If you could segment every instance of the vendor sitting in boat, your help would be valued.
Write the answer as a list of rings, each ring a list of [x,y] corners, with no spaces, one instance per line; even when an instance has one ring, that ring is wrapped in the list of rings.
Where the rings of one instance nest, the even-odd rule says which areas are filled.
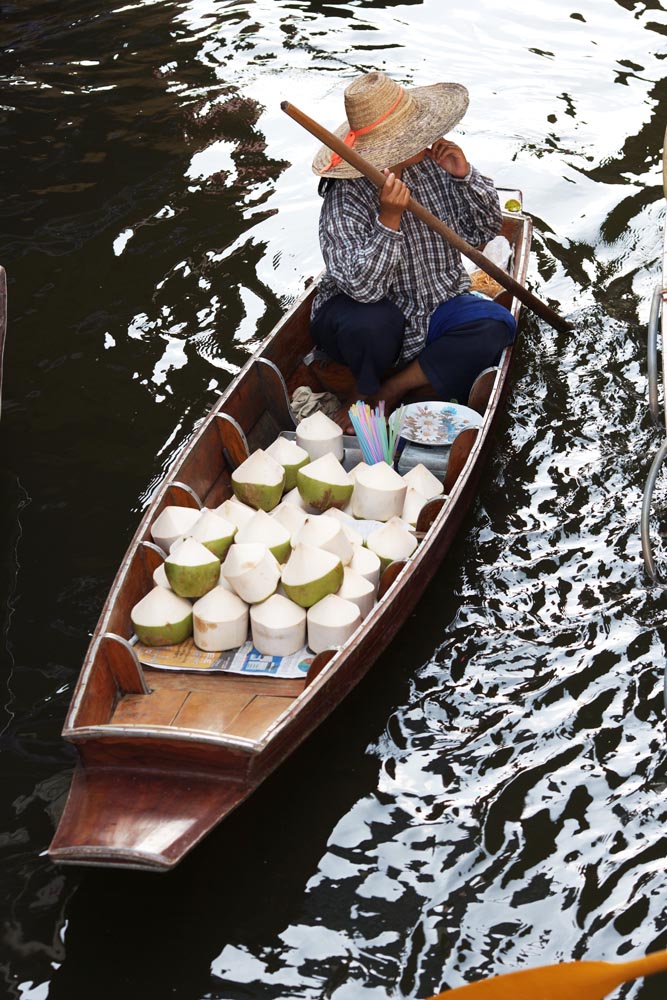
[[[497,363],[504,347],[515,339],[515,322],[510,312],[498,303],[469,293],[470,281],[459,252],[405,208],[411,195],[477,248],[499,233],[503,219],[494,183],[471,166],[459,145],[442,137],[461,120],[468,106],[468,92],[461,84],[447,83],[405,89],[379,71],[359,76],[345,90],[346,121],[336,133],[388,177],[381,190],[324,145],[313,160],[313,171],[322,178],[319,189],[324,199],[320,220],[320,244],[326,267],[313,304],[310,332],[315,343],[332,360],[349,367],[356,380],[357,397],[373,401],[384,399],[388,412],[415,390],[422,397],[466,402],[476,375]],[[335,417],[343,427],[349,426],[346,407]]]

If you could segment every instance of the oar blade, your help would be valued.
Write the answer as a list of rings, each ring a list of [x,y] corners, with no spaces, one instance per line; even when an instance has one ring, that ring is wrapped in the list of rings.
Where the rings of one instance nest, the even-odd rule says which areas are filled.
[[[601,1000],[623,982],[644,975],[667,970],[667,950],[634,961],[620,964],[592,961],[563,963],[524,970],[494,977],[460,987],[436,995],[429,1000]]]

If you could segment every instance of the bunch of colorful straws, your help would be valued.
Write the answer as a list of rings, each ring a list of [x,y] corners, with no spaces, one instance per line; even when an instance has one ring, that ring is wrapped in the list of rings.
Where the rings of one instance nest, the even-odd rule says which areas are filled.
[[[383,461],[392,466],[399,437],[404,407],[399,407],[386,420],[384,411],[385,405],[383,400],[373,409],[366,403],[358,401],[350,407],[348,412],[366,464],[374,464]]]

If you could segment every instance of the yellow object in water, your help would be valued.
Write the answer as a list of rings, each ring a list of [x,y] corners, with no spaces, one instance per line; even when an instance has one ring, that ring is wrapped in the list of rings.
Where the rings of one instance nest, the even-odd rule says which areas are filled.
[[[622,963],[612,963],[597,961],[578,961],[546,966],[500,975],[452,989],[434,996],[430,1000],[505,1000],[600,1000],[622,983],[638,977],[667,970],[667,951],[660,951],[635,960]]]

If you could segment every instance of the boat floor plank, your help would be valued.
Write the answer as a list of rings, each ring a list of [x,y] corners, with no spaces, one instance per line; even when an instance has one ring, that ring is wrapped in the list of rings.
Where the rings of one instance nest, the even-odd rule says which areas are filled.
[[[249,739],[260,739],[269,727],[289,706],[292,700],[284,697],[266,696],[257,695],[226,730],[227,735],[236,736]]]
[[[199,730],[208,731],[220,734],[228,731],[228,727],[252,700],[254,696],[246,691],[233,691],[215,695],[208,692],[197,692],[191,691],[186,698],[173,723],[174,727],[192,730]]]
[[[186,692],[178,689],[174,690],[164,689],[145,694],[126,694],[117,705],[111,720],[113,725],[171,725],[187,696]]]
[[[296,698],[305,688],[305,680],[267,677],[247,677],[229,674],[197,674],[189,672],[161,670],[143,667],[147,683],[152,690],[171,689],[204,692],[221,692],[246,691],[254,696],[260,694]]]

